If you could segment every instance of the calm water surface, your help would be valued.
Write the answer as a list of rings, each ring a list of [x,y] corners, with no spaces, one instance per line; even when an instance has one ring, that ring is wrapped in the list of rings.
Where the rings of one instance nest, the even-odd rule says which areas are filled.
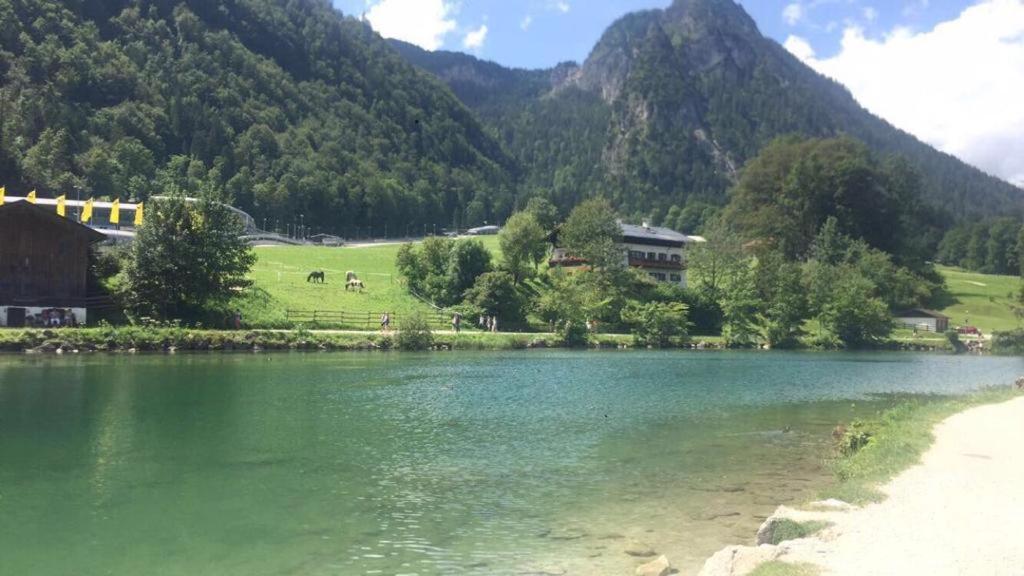
[[[870,354],[543,352],[411,355],[389,354],[46,358],[0,357],[0,575],[360,575],[631,574],[640,562],[623,552],[635,540],[666,554],[686,575],[695,573],[703,559],[725,544],[750,540],[760,520],[780,503],[807,501],[830,480],[823,463],[833,425],[890,405],[894,393],[962,393],[987,385],[1005,385],[1024,370],[1022,359],[900,354]]]

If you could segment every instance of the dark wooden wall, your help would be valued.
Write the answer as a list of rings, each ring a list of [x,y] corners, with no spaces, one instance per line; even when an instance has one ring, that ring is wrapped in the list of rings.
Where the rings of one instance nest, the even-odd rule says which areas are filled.
[[[87,296],[88,257],[90,240],[89,236],[37,213],[22,211],[0,210],[0,304],[14,304],[73,305]]]

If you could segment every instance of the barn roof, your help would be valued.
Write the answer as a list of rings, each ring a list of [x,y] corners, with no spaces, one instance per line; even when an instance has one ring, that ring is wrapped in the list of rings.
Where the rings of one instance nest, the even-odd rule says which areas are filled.
[[[83,237],[89,243],[99,242],[106,238],[103,234],[89,227],[64,217],[57,215],[55,211],[45,207],[38,206],[27,201],[16,201],[0,205],[0,216],[17,217],[21,215],[32,214],[49,221],[55,226],[60,228],[70,234]]]
[[[916,308],[914,309],[903,310],[894,314],[894,317],[901,318],[921,318],[923,317],[949,320],[950,318],[940,312],[922,308]]]

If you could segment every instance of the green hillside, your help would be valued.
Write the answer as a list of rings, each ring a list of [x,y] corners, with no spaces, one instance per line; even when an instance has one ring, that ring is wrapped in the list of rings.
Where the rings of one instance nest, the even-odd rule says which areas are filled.
[[[223,196],[272,229],[296,222],[351,238],[356,228],[377,235],[421,224],[477,224],[506,213],[512,201],[512,160],[449,90],[432,77],[409,64],[363,22],[343,16],[324,0],[0,0],[0,185],[15,195],[36,188],[43,197],[76,194],[140,199],[177,190]]]
[[[1021,286],[1021,278],[1014,276],[990,275],[970,272],[957,268],[939,267],[955,303],[943,309],[943,313],[951,317],[951,327],[967,325],[977,326],[984,334],[990,334],[994,331],[1002,331],[1020,328],[1023,324],[1016,316],[1013,309],[1017,304]]]

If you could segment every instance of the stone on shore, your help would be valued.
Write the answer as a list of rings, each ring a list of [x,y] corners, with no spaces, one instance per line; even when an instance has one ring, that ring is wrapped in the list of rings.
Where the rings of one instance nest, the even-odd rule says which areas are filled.
[[[669,561],[665,555],[662,555],[654,560],[638,567],[635,572],[636,576],[667,576],[673,572]]]
[[[856,509],[856,507],[843,501],[835,499],[828,499],[826,500],[812,502],[808,507],[815,510],[822,510],[842,512],[848,512]]]
[[[718,552],[705,562],[699,576],[745,576],[757,568],[761,564],[778,559],[781,553],[780,549],[776,546],[765,545],[756,547],[744,546],[730,546]]]

